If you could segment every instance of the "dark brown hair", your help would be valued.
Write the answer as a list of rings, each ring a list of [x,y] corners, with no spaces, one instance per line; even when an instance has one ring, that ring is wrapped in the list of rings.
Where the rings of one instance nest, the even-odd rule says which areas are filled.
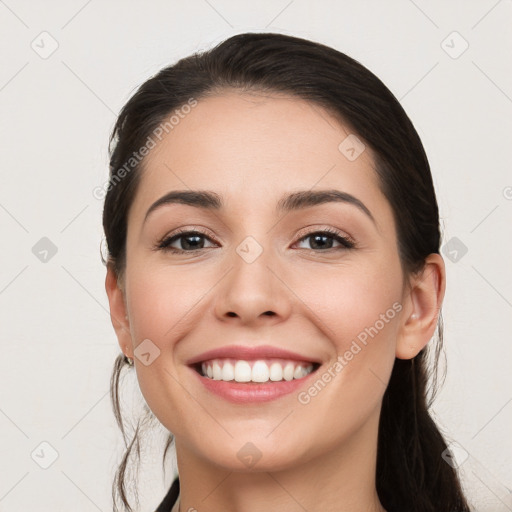
[[[439,252],[440,238],[438,207],[428,160],[417,132],[397,99],[375,75],[355,60],[334,49],[312,41],[274,33],[246,33],[233,36],[210,50],[189,56],[162,70],[143,84],[125,105],[118,118],[110,139],[110,181],[104,202],[103,223],[108,249],[108,262],[120,277],[124,271],[128,211],[134,199],[141,173],[140,162],[120,178],[118,172],[166,118],[193,98],[197,100],[231,89],[285,94],[310,101],[328,110],[372,149],[380,188],[391,205],[397,230],[398,250],[404,275],[422,271],[427,255]],[[456,470],[441,457],[448,445],[429,412],[438,385],[437,368],[442,349],[443,321],[439,313],[437,344],[430,343],[413,359],[395,361],[391,377],[383,398],[379,428],[376,481],[377,492],[384,507],[390,511],[425,512],[470,512]],[[123,425],[119,401],[120,374],[126,366],[124,355],[119,355],[115,362],[111,382],[111,397],[116,419],[123,433],[127,448],[113,483],[114,508],[118,494],[127,510],[132,511],[126,495],[125,476],[130,453],[135,448],[139,457],[139,422],[129,445]],[[162,460],[165,472],[165,457],[174,437],[169,433]],[[146,414],[151,417],[151,412],[146,406]]]

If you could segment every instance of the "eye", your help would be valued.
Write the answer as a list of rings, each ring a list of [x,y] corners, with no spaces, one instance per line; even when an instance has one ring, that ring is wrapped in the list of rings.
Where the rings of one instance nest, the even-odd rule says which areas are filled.
[[[156,249],[178,253],[191,252],[206,248],[205,245],[205,239],[212,241],[205,233],[195,230],[184,230],[163,239],[157,244]],[[172,246],[178,242],[178,247],[174,247]]]
[[[342,249],[350,249],[355,248],[355,242],[344,236],[336,230],[328,229],[312,232],[301,238],[298,243],[305,241],[310,240],[311,249],[322,252],[331,249],[339,250]],[[333,247],[333,242],[338,242],[342,247]]]
[[[167,252],[177,253],[194,252],[206,248],[205,241],[213,242],[211,238],[203,232],[196,230],[183,230],[164,238],[155,246],[155,250],[161,250]],[[356,243],[336,230],[330,229],[324,229],[324,230],[312,232],[300,238],[297,243],[303,243],[310,240],[310,248],[315,251],[324,252],[332,249],[336,250],[351,249],[356,247]],[[338,247],[332,246],[336,241],[339,245]],[[299,248],[304,249],[304,247]]]

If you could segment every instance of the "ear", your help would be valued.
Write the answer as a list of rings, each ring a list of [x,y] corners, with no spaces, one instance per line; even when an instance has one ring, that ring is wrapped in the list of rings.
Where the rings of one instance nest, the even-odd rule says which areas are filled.
[[[133,358],[132,341],[126,307],[124,292],[122,282],[118,278],[111,263],[107,264],[107,273],[105,281],[105,288],[108,296],[110,311],[111,321],[117,336],[119,345],[123,353],[128,357]]]
[[[446,284],[446,277],[444,261],[440,254],[434,253],[426,257],[424,268],[418,273],[413,275],[410,281],[410,287],[403,300],[404,308],[403,318],[397,338],[396,357],[400,359],[410,359],[416,356],[427,344],[433,336],[437,325],[440,310],[443,302]]]

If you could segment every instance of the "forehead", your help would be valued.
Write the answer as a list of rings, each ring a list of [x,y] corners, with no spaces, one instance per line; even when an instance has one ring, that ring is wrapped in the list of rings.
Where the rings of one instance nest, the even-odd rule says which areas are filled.
[[[162,195],[172,190],[203,189],[216,190],[233,208],[260,209],[274,206],[279,197],[291,190],[310,190],[314,188],[336,188],[356,196],[374,208],[387,208],[387,202],[380,192],[371,151],[368,146],[355,160],[350,160],[340,147],[348,137],[354,137],[349,128],[341,123],[330,113],[318,105],[291,96],[231,92],[204,98],[175,124],[144,160],[140,185],[131,212],[134,217],[143,217],[148,207]]]

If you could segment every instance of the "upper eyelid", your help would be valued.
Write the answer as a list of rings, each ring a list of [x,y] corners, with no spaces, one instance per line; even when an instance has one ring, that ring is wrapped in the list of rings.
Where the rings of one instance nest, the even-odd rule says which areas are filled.
[[[318,233],[325,233],[332,238],[339,237],[346,240],[356,246],[356,241],[351,236],[336,228],[328,227],[322,227],[312,228],[308,229],[307,227],[297,233],[295,243],[299,242],[308,237]],[[172,244],[181,237],[189,235],[201,235],[215,243],[220,243],[216,238],[200,229],[197,227],[180,229],[172,234],[164,236],[159,243],[170,242],[172,239]],[[185,251],[189,253],[194,251]]]
[[[338,236],[342,238],[346,239],[354,243],[355,243],[355,239],[350,235],[344,231],[337,228],[329,227],[317,227],[319,228],[311,227],[307,227],[302,229],[295,235],[299,237],[298,240],[299,240],[317,233],[327,232],[328,235],[333,236]]]

